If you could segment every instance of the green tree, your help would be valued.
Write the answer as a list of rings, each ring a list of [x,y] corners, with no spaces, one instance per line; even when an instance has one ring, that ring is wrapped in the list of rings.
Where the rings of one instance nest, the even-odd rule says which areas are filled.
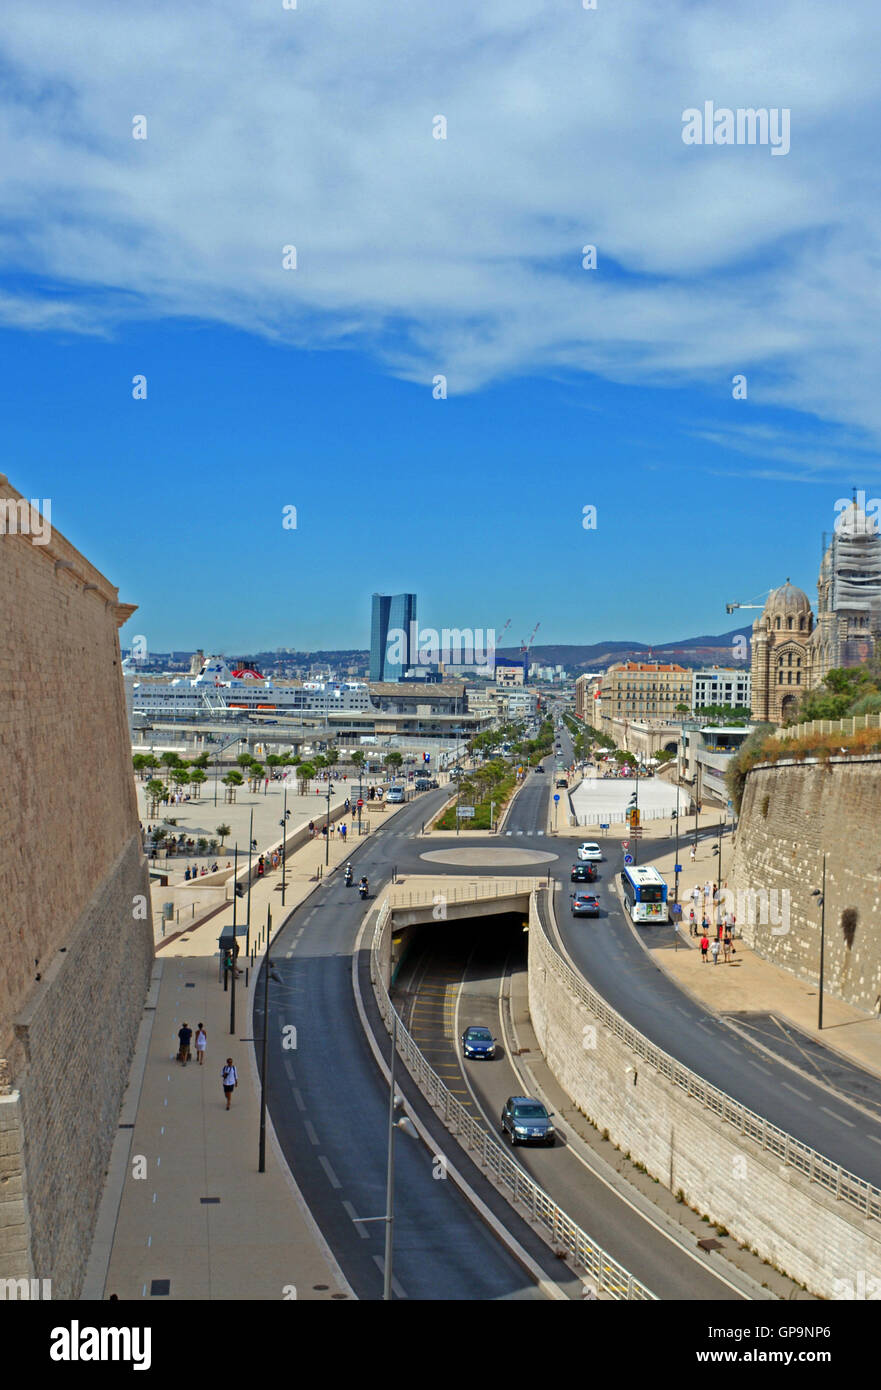
[[[256,791],[259,787],[259,784],[265,776],[265,768],[258,762],[251,763],[248,773],[249,785],[252,791]]]
[[[240,768],[247,769],[254,760],[252,754],[248,753],[242,753],[237,756],[236,761]]]
[[[351,762],[359,770],[363,768],[365,761],[365,755],[359,748],[351,753]]]
[[[158,807],[167,794],[167,787],[159,778],[154,778],[147,782],[145,790],[151,804],[150,817],[154,817],[158,812]]]
[[[190,773],[184,768],[174,768],[171,773],[171,779],[177,788],[181,788],[189,784],[190,778]]]
[[[180,766],[180,760],[179,756],[176,752],[168,751],[161,753],[160,762],[168,769]]]
[[[231,803],[235,803],[237,790],[243,785],[244,779],[240,771],[232,770],[221,779],[226,788],[225,799]]]
[[[227,824],[223,823],[215,827],[216,832],[220,839],[220,843],[219,848],[222,850],[225,839],[231,832],[231,827]]]
[[[385,759],[386,766],[396,771],[400,768],[403,762],[403,758],[401,752],[393,751],[386,754]]]
[[[300,785],[300,790],[301,794],[306,794],[309,781],[315,777],[315,766],[309,762],[304,762],[299,765],[296,770],[296,774]]]
[[[200,787],[206,780],[206,772],[199,766],[195,766],[189,775],[190,784],[194,787],[196,796],[198,797]]]

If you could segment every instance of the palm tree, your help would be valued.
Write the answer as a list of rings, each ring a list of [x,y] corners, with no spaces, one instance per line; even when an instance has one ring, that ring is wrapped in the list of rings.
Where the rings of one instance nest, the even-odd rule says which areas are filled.
[[[221,824],[215,827],[216,832],[220,837],[220,845],[219,847],[222,851],[224,839],[231,833],[231,827],[226,824]]]

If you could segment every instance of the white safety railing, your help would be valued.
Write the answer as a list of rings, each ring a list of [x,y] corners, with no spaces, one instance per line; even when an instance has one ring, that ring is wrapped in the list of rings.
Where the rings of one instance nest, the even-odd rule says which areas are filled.
[[[615,810],[601,813],[592,810],[576,812],[573,823],[580,826],[591,826],[609,823],[613,824],[624,823],[628,813],[626,808],[620,808]],[[671,810],[658,808],[640,809],[640,822],[656,820],[672,820]]]
[[[483,901],[530,894],[536,886],[536,878],[496,881],[473,880],[469,882],[458,880],[459,886],[451,887],[447,881],[434,890],[424,889],[405,890],[395,887],[390,888],[392,910],[399,910],[404,908],[433,907],[440,901],[449,904]]]
[[[631,1053],[645,1061],[690,1097],[766,1151],[869,1219],[881,1220],[881,1190],[850,1172],[731,1098],[656,1046],[627,1022],[562,959],[542,931],[537,942],[545,966],[560,980]]]
[[[400,1054],[420,1089],[462,1146],[470,1152],[511,1201],[525,1210],[529,1217],[544,1228],[555,1247],[563,1249],[594,1284],[597,1292],[616,1300],[654,1300],[656,1296],[605,1251],[561,1209],[453,1095],[428,1063],[398,1015],[397,1035]],[[380,968],[380,953],[390,926],[393,909],[386,898],[379,912],[371,952],[371,977],[377,1002],[384,1021],[389,1028],[394,1010]]]

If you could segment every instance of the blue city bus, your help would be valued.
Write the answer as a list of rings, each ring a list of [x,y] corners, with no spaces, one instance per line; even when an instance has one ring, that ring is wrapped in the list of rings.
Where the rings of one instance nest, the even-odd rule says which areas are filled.
[[[626,906],[633,922],[667,923],[668,919],[667,897],[668,889],[665,881],[653,866],[626,866],[621,873],[621,882]]]

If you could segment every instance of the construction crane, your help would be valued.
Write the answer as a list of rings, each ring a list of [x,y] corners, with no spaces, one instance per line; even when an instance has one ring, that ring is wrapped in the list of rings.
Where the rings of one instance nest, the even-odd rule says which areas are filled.
[[[501,640],[511,623],[510,617],[506,622],[495,640],[495,645],[497,649],[501,644]]]
[[[525,641],[521,640],[521,651],[524,655],[528,655],[528,652],[532,645],[536,633],[540,626],[540,622],[537,622],[528,640]]]
[[[762,597],[762,601],[757,603],[755,602],[741,602],[737,601],[726,603],[726,614],[732,614],[737,609],[763,609],[765,605],[765,601],[772,590],[768,590]]]

